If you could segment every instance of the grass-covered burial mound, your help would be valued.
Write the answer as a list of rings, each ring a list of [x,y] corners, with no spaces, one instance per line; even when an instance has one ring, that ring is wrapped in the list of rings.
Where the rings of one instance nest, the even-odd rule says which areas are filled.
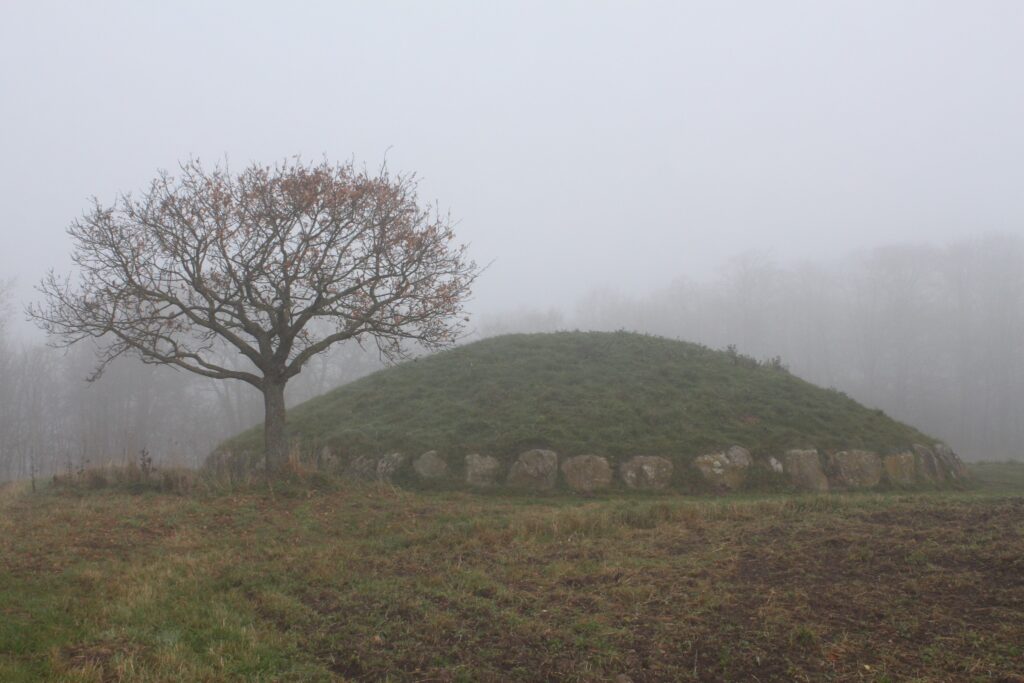
[[[429,451],[435,452],[422,466],[439,477],[464,478],[467,455],[495,462],[493,481],[500,484],[524,450],[554,451],[555,481],[565,483],[565,459],[583,455],[599,456],[615,471],[636,456],[669,460],[674,466],[673,483],[684,484],[699,470],[705,481],[724,488],[739,488],[739,483],[714,480],[738,461],[742,470],[762,462],[767,474],[787,472],[791,480],[816,456],[825,475],[843,468],[830,454],[853,453],[851,462],[871,458],[869,483],[912,483],[915,475],[896,472],[901,468],[925,472],[929,456],[917,451],[934,449],[935,440],[877,410],[868,409],[840,392],[817,387],[792,375],[778,364],[761,364],[736,353],[711,350],[695,344],[632,333],[567,332],[550,334],[518,334],[491,338],[384,369],[291,409],[288,427],[306,453],[327,453],[343,467],[370,457],[370,471],[389,472]],[[255,428],[220,446],[220,453],[259,452],[262,432]],[[523,466],[530,471],[552,467],[539,455]],[[404,454],[375,471],[380,455]],[[804,486],[818,489],[813,471]],[[888,463],[885,457],[901,455],[906,462]],[[584,469],[601,463],[578,461]]]

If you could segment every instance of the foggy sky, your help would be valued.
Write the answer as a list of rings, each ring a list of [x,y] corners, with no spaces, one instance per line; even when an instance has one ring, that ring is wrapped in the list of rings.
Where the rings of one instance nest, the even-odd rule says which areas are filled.
[[[234,167],[296,155],[379,164],[386,154],[391,169],[419,173],[422,197],[452,211],[478,262],[495,262],[477,285],[473,311],[565,303],[600,285],[630,293],[660,286],[679,276],[702,277],[738,251],[763,248],[780,260],[817,259],[890,242],[940,242],[992,231],[1024,233],[1024,2],[642,2],[106,3],[1,2],[0,12],[0,279],[16,277],[21,300],[49,266],[68,269],[65,226],[83,211],[91,194],[109,202],[118,191],[143,188],[156,172],[192,155],[212,163],[227,156]]]

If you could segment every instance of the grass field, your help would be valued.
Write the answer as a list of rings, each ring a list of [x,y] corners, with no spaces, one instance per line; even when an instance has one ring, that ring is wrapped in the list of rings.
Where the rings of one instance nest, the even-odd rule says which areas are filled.
[[[675,681],[679,680],[1024,681],[1024,465],[993,465],[974,468],[981,488],[970,492],[721,498],[611,496],[584,500],[560,496],[538,498],[309,485],[190,496],[109,491],[28,493],[23,486],[0,490],[0,681],[107,681],[114,680]]]

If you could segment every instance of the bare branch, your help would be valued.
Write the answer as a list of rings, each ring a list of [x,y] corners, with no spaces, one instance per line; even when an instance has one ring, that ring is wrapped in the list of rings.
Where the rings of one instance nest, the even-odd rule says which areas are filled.
[[[29,308],[29,315],[60,344],[72,344],[88,337],[99,341],[97,373],[118,355],[135,354],[147,363],[166,364],[212,378],[241,380],[268,391],[298,373],[310,358],[347,339],[373,338],[388,358],[399,357],[406,340],[428,348],[452,343],[462,329],[463,305],[480,270],[455,243],[450,218],[418,205],[414,176],[390,176],[385,166],[374,176],[351,165],[305,164],[296,159],[272,167],[253,165],[234,176],[221,166],[206,171],[197,160],[184,163],[177,178],[161,172],[143,194],[123,194],[108,208],[97,202],[67,230],[74,244],[75,281],[51,274],[38,285],[44,301]],[[253,371],[222,365],[223,348],[232,348]]]

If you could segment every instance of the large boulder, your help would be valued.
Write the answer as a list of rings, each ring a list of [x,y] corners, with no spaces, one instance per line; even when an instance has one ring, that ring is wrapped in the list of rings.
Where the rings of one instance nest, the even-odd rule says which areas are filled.
[[[377,456],[357,456],[350,460],[345,470],[345,475],[351,479],[370,480],[376,477]]]
[[[413,461],[413,468],[419,477],[426,480],[442,479],[448,476],[448,466],[446,461],[435,451],[431,450],[422,454]]]
[[[553,451],[541,449],[533,449],[521,453],[510,469],[507,478],[508,485],[513,487],[537,490],[549,490],[554,488],[557,482],[558,466],[558,455]]]
[[[700,455],[695,459],[694,464],[708,482],[716,488],[724,490],[736,490],[742,487],[747,478],[748,469],[754,463],[748,450],[739,446],[733,446],[725,451]]]
[[[910,486],[914,484],[916,480],[915,467],[915,458],[914,454],[908,451],[886,455],[883,459],[883,467],[886,480],[891,484],[902,486]]]
[[[949,478],[953,480],[962,480],[969,478],[969,473],[966,466],[963,462],[948,445],[941,443],[936,443],[933,448],[933,452],[941,467],[944,468]]]
[[[883,470],[881,458],[877,453],[864,450],[850,450],[833,453],[828,456],[830,479],[830,484],[843,488],[871,488],[876,486],[881,482]]]
[[[390,482],[399,471],[404,466],[408,459],[406,455],[396,452],[383,455],[377,461],[376,473],[378,480]]]
[[[667,488],[671,481],[673,470],[672,462],[665,458],[657,456],[636,456],[620,465],[620,476],[627,487],[640,490],[659,490]]]
[[[391,482],[407,462],[407,456],[397,452],[393,452],[384,455],[368,456],[359,456],[350,461],[345,474],[353,479],[372,480]]]
[[[571,490],[582,492],[590,492],[608,488],[612,481],[612,470],[607,460],[603,457],[592,455],[580,455],[567,459],[562,463],[561,468],[567,484]]]
[[[497,484],[502,465],[497,458],[491,456],[476,454],[468,454],[465,459],[465,467],[466,483],[471,486],[483,488],[493,486]]]
[[[783,459],[783,468],[786,475],[795,486],[802,490],[821,492],[828,491],[829,484],[822,468],[818,451],[814,449],[793,449],[785,452]]]
[[[935,454],[931,449],[926,446],[919,444],[914,444],[913,447],[916,457],[916,465],[917,475],[919,480],[931,483],[943,483],[946,479],[946,473]]]

